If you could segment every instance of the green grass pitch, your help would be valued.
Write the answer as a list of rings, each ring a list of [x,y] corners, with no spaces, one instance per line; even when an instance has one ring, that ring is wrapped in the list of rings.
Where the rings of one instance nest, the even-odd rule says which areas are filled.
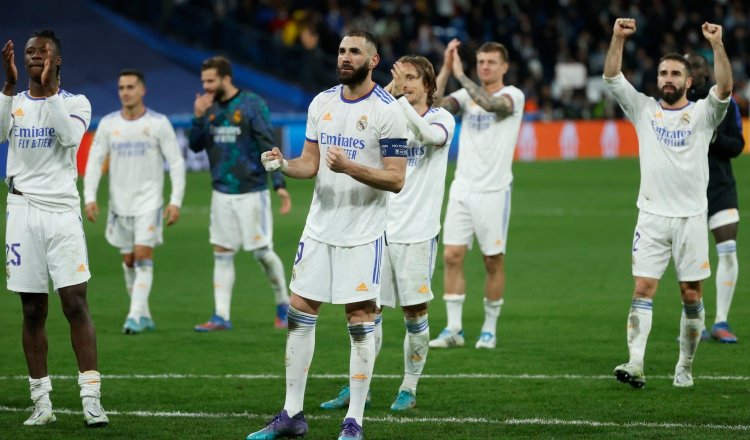
[[[670,380],[678,354],[677,337],[681,308],[674,270],[667,270],[655,300],[653,326],[646,354],[647,387],[638,391],[614,380],[613,367],[627,360],[625,326],[631,296],[630,245],[637,214],[638,164],[635,159],[516,163],[508,247],[506,300],[499,322],[498,349],[478,352],[473,347],[482,323],[483,266],[476,246],[465,262],[468,291],[464,314],[467,348],[431,351],[419,386],[417,409],[397,416],[388,411],[401,380],[404,326],[399,311],[384,312],[384,340],[372,383],[373,406],[367,411],[364,426],[367,439],[630,438],[706,439],[750,438],[750,264],[750,238],[741,225],[739,243],[740,277],[729,319],[741,341],[737,344],[701,343],[694,364],[695,388],[675,389]],[[21,340],[20,300],[9,292],[0,296],[0,439],[244,439],[284,405],[284,332],[273,329],[274,303],[268,283],[250,253],[238,253],[232,315],[235,331],[197,335],[191,328],[209,317],[212,310],[212,252],[208,243],[209,175],[193,172],[189,177],[181,222],[165,231],[165,245],[157,249],[151,305],[157,331],[130,337],[120,332],[128,307],[118,252],[103,240],[104,216],[95,224],[85,221],[93,276],[89,285],[89,301],[97,330],[104,407],[110,412],[110,427],[89,431],[83,426],[75,374],[77,370],[58,297],[52,296],[48,323],[50,372],[54,376],[52,397],[58,420],[53,427],[23,428],[30,404]],[[319,410],[318,404],[333,397],[347,381],[349,342],[342,306],[323,306],[316,333],[316,349],[308,381],[305,409],[312,439],[335,439],[345,412]],[[294,204],[291,215],[274,217],[275,245],[289,273],[312,195],[312,181],[288,181]],[[437,297],[430,309],[431,332],[434,337],[446,323],[440,257],[432,284]],[[739,187],[742,222],[750,218],[750,156],[734,161]],[[712,324],[715,311],[715,290],[713,278],[705,284],[706,322]],[[106,203],[106,186],[99,191],[100,206]],[[711,262],[715,271],[716,258],[712,239]]]

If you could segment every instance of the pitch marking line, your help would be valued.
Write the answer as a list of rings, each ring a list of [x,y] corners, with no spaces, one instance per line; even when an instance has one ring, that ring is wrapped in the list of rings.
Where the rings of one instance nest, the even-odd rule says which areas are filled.
[[[422,423],[466,424],[466,423],[516,426],[523,425],[536,426],[540,425],[557,426],[583,426],[595,428],[600,427],[619,427],[624,428],[641,427],[665,429],[707,429],[731,431],[750,431],[750,425],[695,424],[685,423],[632,422],[624,423],[591,421],[593,420],[571,420],[538,418],[518,419],[465,418],[453,417],[399,417],[388,416],[384,417],[364,417],[368,422],[397,423],[403,424]],[[156,418],[239,418],[269,420],[274,415],[242,412],[238,413],[185,412],[173,411],[127,411],[107,410],[109,416],[126,416]],[[307,415],[306,418],[310,420],[338,420],[341,416],[315,415]],[[0,412],[13,413],[28,412],[30,409],[0,406]],[[59,414],[74,415],[81,415],[81,410],[55,408],[54,412]]]
[[[560,375],[528,374],[513,375],[509,374],[427,374],[421,376],[421,379],[463,379],[467,380],[484,379],[527,380],[611,380],[614,375],[582,375],[564,374]],[[116,374],[110,375],[103,374],[101,378],[112,380],[157,380],[180,379],[211,379],[220,380],[224,379],[241,380],[252,380],[285,379],[283,374],[229,374],[223,375],[201,374],[130,374],[120,375]],[[705,376],[695,376],[695,380],[722,381],[750,381],[750,376],[735,376],[707,375]],[[308,378],[317,379],[348,379],[348,374],[310,374]],[[379,379],[402,379],[403,375],[375,374],[372,378]],[[0,376],[0,380],[25,380],[29,377],[21,374],[11,376]],[[78,376],[68,375],[51,375],[51,379],[66,380],[78,379]],[[649,375],[648,379],[665,380],[673,380],[673,375]]]

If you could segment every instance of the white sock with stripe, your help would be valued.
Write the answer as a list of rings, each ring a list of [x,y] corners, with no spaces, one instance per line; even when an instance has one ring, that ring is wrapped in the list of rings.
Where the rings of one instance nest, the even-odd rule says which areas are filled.
[[[735,290],[736,283],[738,276],[738,264],[735,240],[727,240],[716,245],[718,259],[718,263],[716,275],[716,288],[717,292],[716,303],[716,312],[715,323],[724,322],[728,321],[728,315]]]
[[[406,334],[404,340],[404,357],[405,375],[399,390],[408,390],[415,394],[418,381],[425,365],[429,348],[429,330],[428,315],[427,314],[413,318],[404,318],[406,329]]]
[[[304,397],[308,372],[313,358],[315,343],[315,329],[318,316],[302,312],[290,306],[288,310],[288,328],[286,350],[286,395],[284,408],[291,417],[303,410]]]
[[[486,298],[483,299],[484,304],[485,318],[483,326],[481,331],[490,333],[494,335],[496,334],[497,321],[499,317],[501,312],[501,308],[504,302],[502,298],[498,300],[491,301]]]
[[[653,300],[648,298],[633,298],[628,318],[627,331],[627,337],[630,360],[629,362],[643,368],[646,345],[652,325],[653,311]]]
[[[131,297],[136,274],[135,271],[135,267],[128,267],[123,261],[122,266],[125,280],[126,288],[127,293],[129,297]]]
[[[348,324],[351,344],[350,361],[350,401],[347,413],[345,418],[354,418],[361,427],[363,423],[363,419],[364,409],[374,367],[374,363],[376,358],[376,351],[374,333],[374,322],[358,322]]]
[[[690,367],[693,362],[694,356],[701,338],[702,331],[705,327],[705,312],[702,300],[692,304],[683,304],[683,309],[680,324],[680,352],[678,365]]]

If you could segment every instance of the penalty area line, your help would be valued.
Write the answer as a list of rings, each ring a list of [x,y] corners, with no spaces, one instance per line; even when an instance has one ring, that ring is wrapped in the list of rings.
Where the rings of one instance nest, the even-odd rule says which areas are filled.
[[[750,425],[700,424],[664,422],[630,422],[624,423],[588,420],[571,420],[542,418],[506,419],[495,419],[479,417],[403,417],[386,416],[382,417],[365,417],[365,421],[377,423],[420,424],[424,423],[461,424],[471,423],[479,424],[515,426],[579,426],[595,428],[603,427],[630,428],[679,429],[704,429],[730,431],[750,431]],[[139,410],[127,411],[107,410],[108,415],[151,418],[238,418],[267,420],[273,418],[272,414],[260,414],[243,412],[233,413],[218,412],[148,411]],[[19,408],[0,406],[0,413],[24,413],[29,412],[29,408]],[[306,415],[307,420],[325,420],[340,419],[340,415]],[[61,408],[55,408],[54,412],[58,414],[73,415],[81,415],[81,411]]]

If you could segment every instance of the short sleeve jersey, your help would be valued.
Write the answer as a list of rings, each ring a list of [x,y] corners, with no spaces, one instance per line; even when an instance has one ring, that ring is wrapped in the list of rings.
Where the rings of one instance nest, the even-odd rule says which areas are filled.
[[[621,74],[613,78],[604,78],[605,84],[635,127],[638,136],[641,179],[637,205],[643,211],[667,217],[686,217],[698,215],[706,211],[707,207],[706,193],[709,177],[707,153],[714,130],[722,122],[730,99],[719,100],[713,87],[707,97],[696,102],[690,102],[683,108],[674,110],[664,109],[657,100],[640,93]]]
[[[309,106],[305,137],[308,142],[317,143],[320,150],[320,160],[313,197],[304,232],[315,240],[335,246],[357,246],[372,242],[385,233],[388,193],[366,185],[345,174],[331,171],[326,164],[326,152],[329,147],[340,147],[353,162],[372,168],[383,168],[383,156],[406,157],[406,143],[407,133],[406,122],[394,98],[377,85],[365,95],[355,100],[349,100],[343,97],[343,86],[339,85],[317,95]]]
[[[12,122],[8,133],[2,133],[2,138],[7,138],[9,142],[6,178],[12,181],[13,186],[23,193],[29,203],[41,209],[54,212],[73,210],[80,212],[80,199],[76,184],[78,175],[76,157],[80,138],[74,146],[63,146],[49,122],[50,115],[46,98],[34,98],[26,91],[13,96],[11,107]],[[88,128],[91,116],[91,105],[86,97],[61,90],[58,93],[67,112],[75,124],[82,124],[84,129]]]
[[[462,114],[457,165],[454,184],[465,189],[480,192],[496,191],[504,189],[512,183],[512,161],[523,117],[525,97],[521,90],[513,86],[505,86],[493,94],[493,96],[508,95],[513,103],[512,114],[501,118],[494,112],[488,112],[474,102],[465,88],[448,95],[458,102]]]
[[[166,116],[152,110],[148,109],[143,115],[133,120],[124,119],[120,111],[107,114],[99,123],[89,156],[84,184],[84,194],[86,203],[96,201],[96,190],[101,173],[99,171],[105,158],[109,155],[110,193],[109,205],[111,210],[121,216],[134,216],[148,213],[163,207],[164,167],[165,160],[180,171],[177,181],[173,183],[173,197],[170,203],[180,206],[184,192],[184,162],[173,127]]]
[[[386,232],[388,241],[395,243],[419,243],[435,237],[440,229],[440,217],[445,189],[445,181],[449,149],[455,128],[455,118],[444,108],[430,108],[423,117],[430,125],[439,126],[445,133],[445,142],[439,146],[426,145],[421,141],[409,123],[409,129],[407,149],[408,154],[405,186],[398,194],[390,194]]]

